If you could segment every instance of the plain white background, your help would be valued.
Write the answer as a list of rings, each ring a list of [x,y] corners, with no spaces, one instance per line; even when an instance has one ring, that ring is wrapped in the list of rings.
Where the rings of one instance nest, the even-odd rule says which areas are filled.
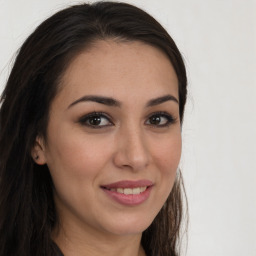
[[[189,93],[185,121],[183,128],[183,154],[181,163],[186,185],[189,203],[190,220],[186,256],[256,256],[256,16],[256,0],[195,0],[191,1],[179,0],[129,0],[128,2],[143,8],[160,21],[174,39],[182,52],[187,67],[189,82]],[[68,5],[80,2],[69,0],[0,0],[0,91],[3,88],[12,64],[16,51],[24,40],[35,28],[42,21],[50,15]]]

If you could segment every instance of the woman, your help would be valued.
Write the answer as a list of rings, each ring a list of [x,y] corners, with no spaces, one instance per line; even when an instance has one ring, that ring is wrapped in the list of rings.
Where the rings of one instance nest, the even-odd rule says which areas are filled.
[[[21,48],[1,98],[0,126],[0,171],[0,256],[23,255],[66,255],[178,255],[178,242],[182,212],[182,177],[177,171],[181,152],[181,127],[186,99],[186,73],[182,58],[174,42],[161,25],[145,12],[133,6],[123,3],[101,2],[74,6],[59,12],[45,21],[30,35]]]

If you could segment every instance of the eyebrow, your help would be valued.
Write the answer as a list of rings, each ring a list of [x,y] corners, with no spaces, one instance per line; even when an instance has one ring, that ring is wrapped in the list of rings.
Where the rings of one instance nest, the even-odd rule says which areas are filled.
[[[169,95],[166,95],[153,99],[148,102],[146,106],[149,107],[155,106],[163,103],[167,101],[173,101],[179,104],[179,102],[177,98],[172,95],[168,94]]]
[[[100,96],[91,95],[87,95],[80,98],[69,105],[68,108],[69,108],[79,103],[84,102],[95,102],[109,106],[121,107],[121,102],[117,100],[110,97]],[[179,102],[176,97],[173,96],[168,94],[169,95],[166,95],[152,99],[146,104],[146,107],[150,107],[158,105],[163,103],[167,101],[173,101],[179,104]]]
[[[92,101],[90,102],[95,102],[109,106],[113,106],[120,107],[122,103],[112,98],[108,97],[98,96],[90,95],[88,96],[84,96],[75,101],[68,106],[69,109],[71,107],[78,103],[83,102]]]

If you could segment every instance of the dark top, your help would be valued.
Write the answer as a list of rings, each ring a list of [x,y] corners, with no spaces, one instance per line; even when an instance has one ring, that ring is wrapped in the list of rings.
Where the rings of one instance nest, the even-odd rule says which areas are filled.
[[[64,255],[61,251],[59,247],[58,247],[56,243],[54,243],[55,249],[56,253],[57,252],[56,256],[64,256]]]

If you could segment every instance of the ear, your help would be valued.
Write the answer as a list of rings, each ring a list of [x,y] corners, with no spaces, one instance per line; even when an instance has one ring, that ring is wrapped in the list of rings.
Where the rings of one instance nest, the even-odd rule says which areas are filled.
[[[42,165],[46,164],[46,158],[45,145],[44,141],[41,137],[37,136],[33,148],[32,146],[31,155],[35,163],[39,164],[37,165]]]

